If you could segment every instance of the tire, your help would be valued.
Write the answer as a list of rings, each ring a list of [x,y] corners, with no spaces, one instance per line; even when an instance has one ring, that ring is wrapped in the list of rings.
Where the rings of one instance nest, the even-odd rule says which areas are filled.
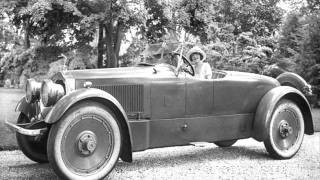
[[[52,125],[49,135],[48,142],[48,157],[51,165],[58,176],[65,179],[84,179],[88,180],[95,179],[100,179],[108,175],[112,170],[118,160],[121,147],[121,134],[120,127],[116,121],[116,117],[111,110],[99,103],[89,101],[85,101],[69,109],[57,123]]]
[[[44,135],[37,139],[35,137],[23,135],[19,133],[16,133],[16,137],[18,145],[21,150],[25,156],[26,156],[33,161],[40,163],[46,163],[48,162],[47,153],[47,143],[48,133],[44,134]],[[30,121],[28,117],[22,113],[21,113],[18,118],[17,123],[29,123]]]
[[[213,143],[220,147],[229,147],[236,143],[238,141],[236,140],[228,140],[224,141],[218,141]]]
[[[301,146],[304,134],[305,127],[304,126],[304,120],[301,112],[298,106],[293,102],[289,100],[280,100],[277,106],[273,112],[271,119],[267,126],[268,135],[264,142],[266,149],[271,156],[276,159],[288,159],[294,156],[299,150]]]

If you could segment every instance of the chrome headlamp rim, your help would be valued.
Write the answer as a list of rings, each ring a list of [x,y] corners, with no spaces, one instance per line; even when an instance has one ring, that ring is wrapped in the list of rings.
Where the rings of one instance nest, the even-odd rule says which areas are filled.
[[[27,103],[33,103],[40,99],[40,95],[41,83],[36,81],[35,79],[31,78],[26,81],[25,90],[26,95],[25,96]]]
[[[45,106],[47,106],[49,97],[49,85],[51,84],[51,80],[43,80],[41,86],[40,95],[42,104]]]
[[[65,91],[63,86],[60,84],[55,83],[51,80],[49,79],[42,81],[40,93],[41,99],[42,104],[46,107],[52,106],[53,105],[60,99],[65,95]]]

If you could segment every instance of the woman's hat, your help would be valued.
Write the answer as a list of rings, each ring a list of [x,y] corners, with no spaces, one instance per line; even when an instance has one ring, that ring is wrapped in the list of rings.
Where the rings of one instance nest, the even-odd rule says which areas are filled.
[[[190,61],[192,60],[191,57],[192,54],[197,53],[200,55],[201,59],[201,61],[205,60],[206,59],[206,55],[205,53],[200,47],[196,46],[192,48],[188,51],[188,52],[186,56]]]

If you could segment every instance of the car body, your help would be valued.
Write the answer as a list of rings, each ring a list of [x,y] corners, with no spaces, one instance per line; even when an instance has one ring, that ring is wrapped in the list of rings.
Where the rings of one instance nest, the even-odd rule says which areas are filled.
[[[189,70],[181,69],[162,63],[154,65],[143,63],[133,67],[64,71],[58,73],[41,84],[33,80],[29,80],[26,88],[27,94],[18,104],[16,110],[22,112],[16,124],[7,123],[9,127],[17,131],[18,142],[23,152],[31,159],[38,162],[44,162],[49,161],[57,174],[64,178],[71,179],[99,179],[107,175],[117,162],[118,157],[127,162],[132,162],[132,152],[140,151],[152,148],[187,145],[193,142],[213,142],[222,147],[231,146],[236,140],[252,137],[258,141],[263,141],[268,151],[273,157],[281,159],[291,158],[299,150],[304,134],[314,134],[313,123],[309,104],[304,95],[297,89],[287,86],[281,86],[278,80],[266,76],[241,72],[213,70],[213,79],[203,79],[195,78],[193,68],[187,59],[180,55]]]

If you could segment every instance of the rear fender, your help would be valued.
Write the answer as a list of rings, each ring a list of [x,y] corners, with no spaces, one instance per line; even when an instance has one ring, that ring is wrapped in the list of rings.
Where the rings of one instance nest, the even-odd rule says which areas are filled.
[[[69,109],[76,104],[86,100],[96,101],[104,105],[109,107],[117,116],[121,130],[123,134],[124,139],[123,143],[123,147],[121,157],[123,161],[132,162],[132,143],[131,128],[130,128],[127,116],[122,106],[113,96],[106,92],[95,88],[81,88],[83,89],[76,90],[67,95],[63,97],[53,106],[51,110],[47,115],[44,120],[46,123],[51,124],[55,123],[61,119],[61,118],[67,111]]]
[[[307,100],[303,94],[298,90],[294,88],[287,86],[280,86],[275,88],[274,88],[267,92],[263,97],[260,102],[256,111],[253,127],[252,137],[259,141],[264,141],[267,136],[268,132],[267,131],[267,126],[271,120],[274,111],[276,107],[278,102],[282,99],[287,99],[295,102],[300,109],[303,115],[305,126],[305,133],[309,135],[314,134],[314,129],[311,111],[310,106]]]
[[[302,92],[304,94],[309,96],[313,94],[312,93],[311,87],[302,77],[295,73],[287,72],[281,74],[276,78],[282,86],[290,86],[295,88]]]

